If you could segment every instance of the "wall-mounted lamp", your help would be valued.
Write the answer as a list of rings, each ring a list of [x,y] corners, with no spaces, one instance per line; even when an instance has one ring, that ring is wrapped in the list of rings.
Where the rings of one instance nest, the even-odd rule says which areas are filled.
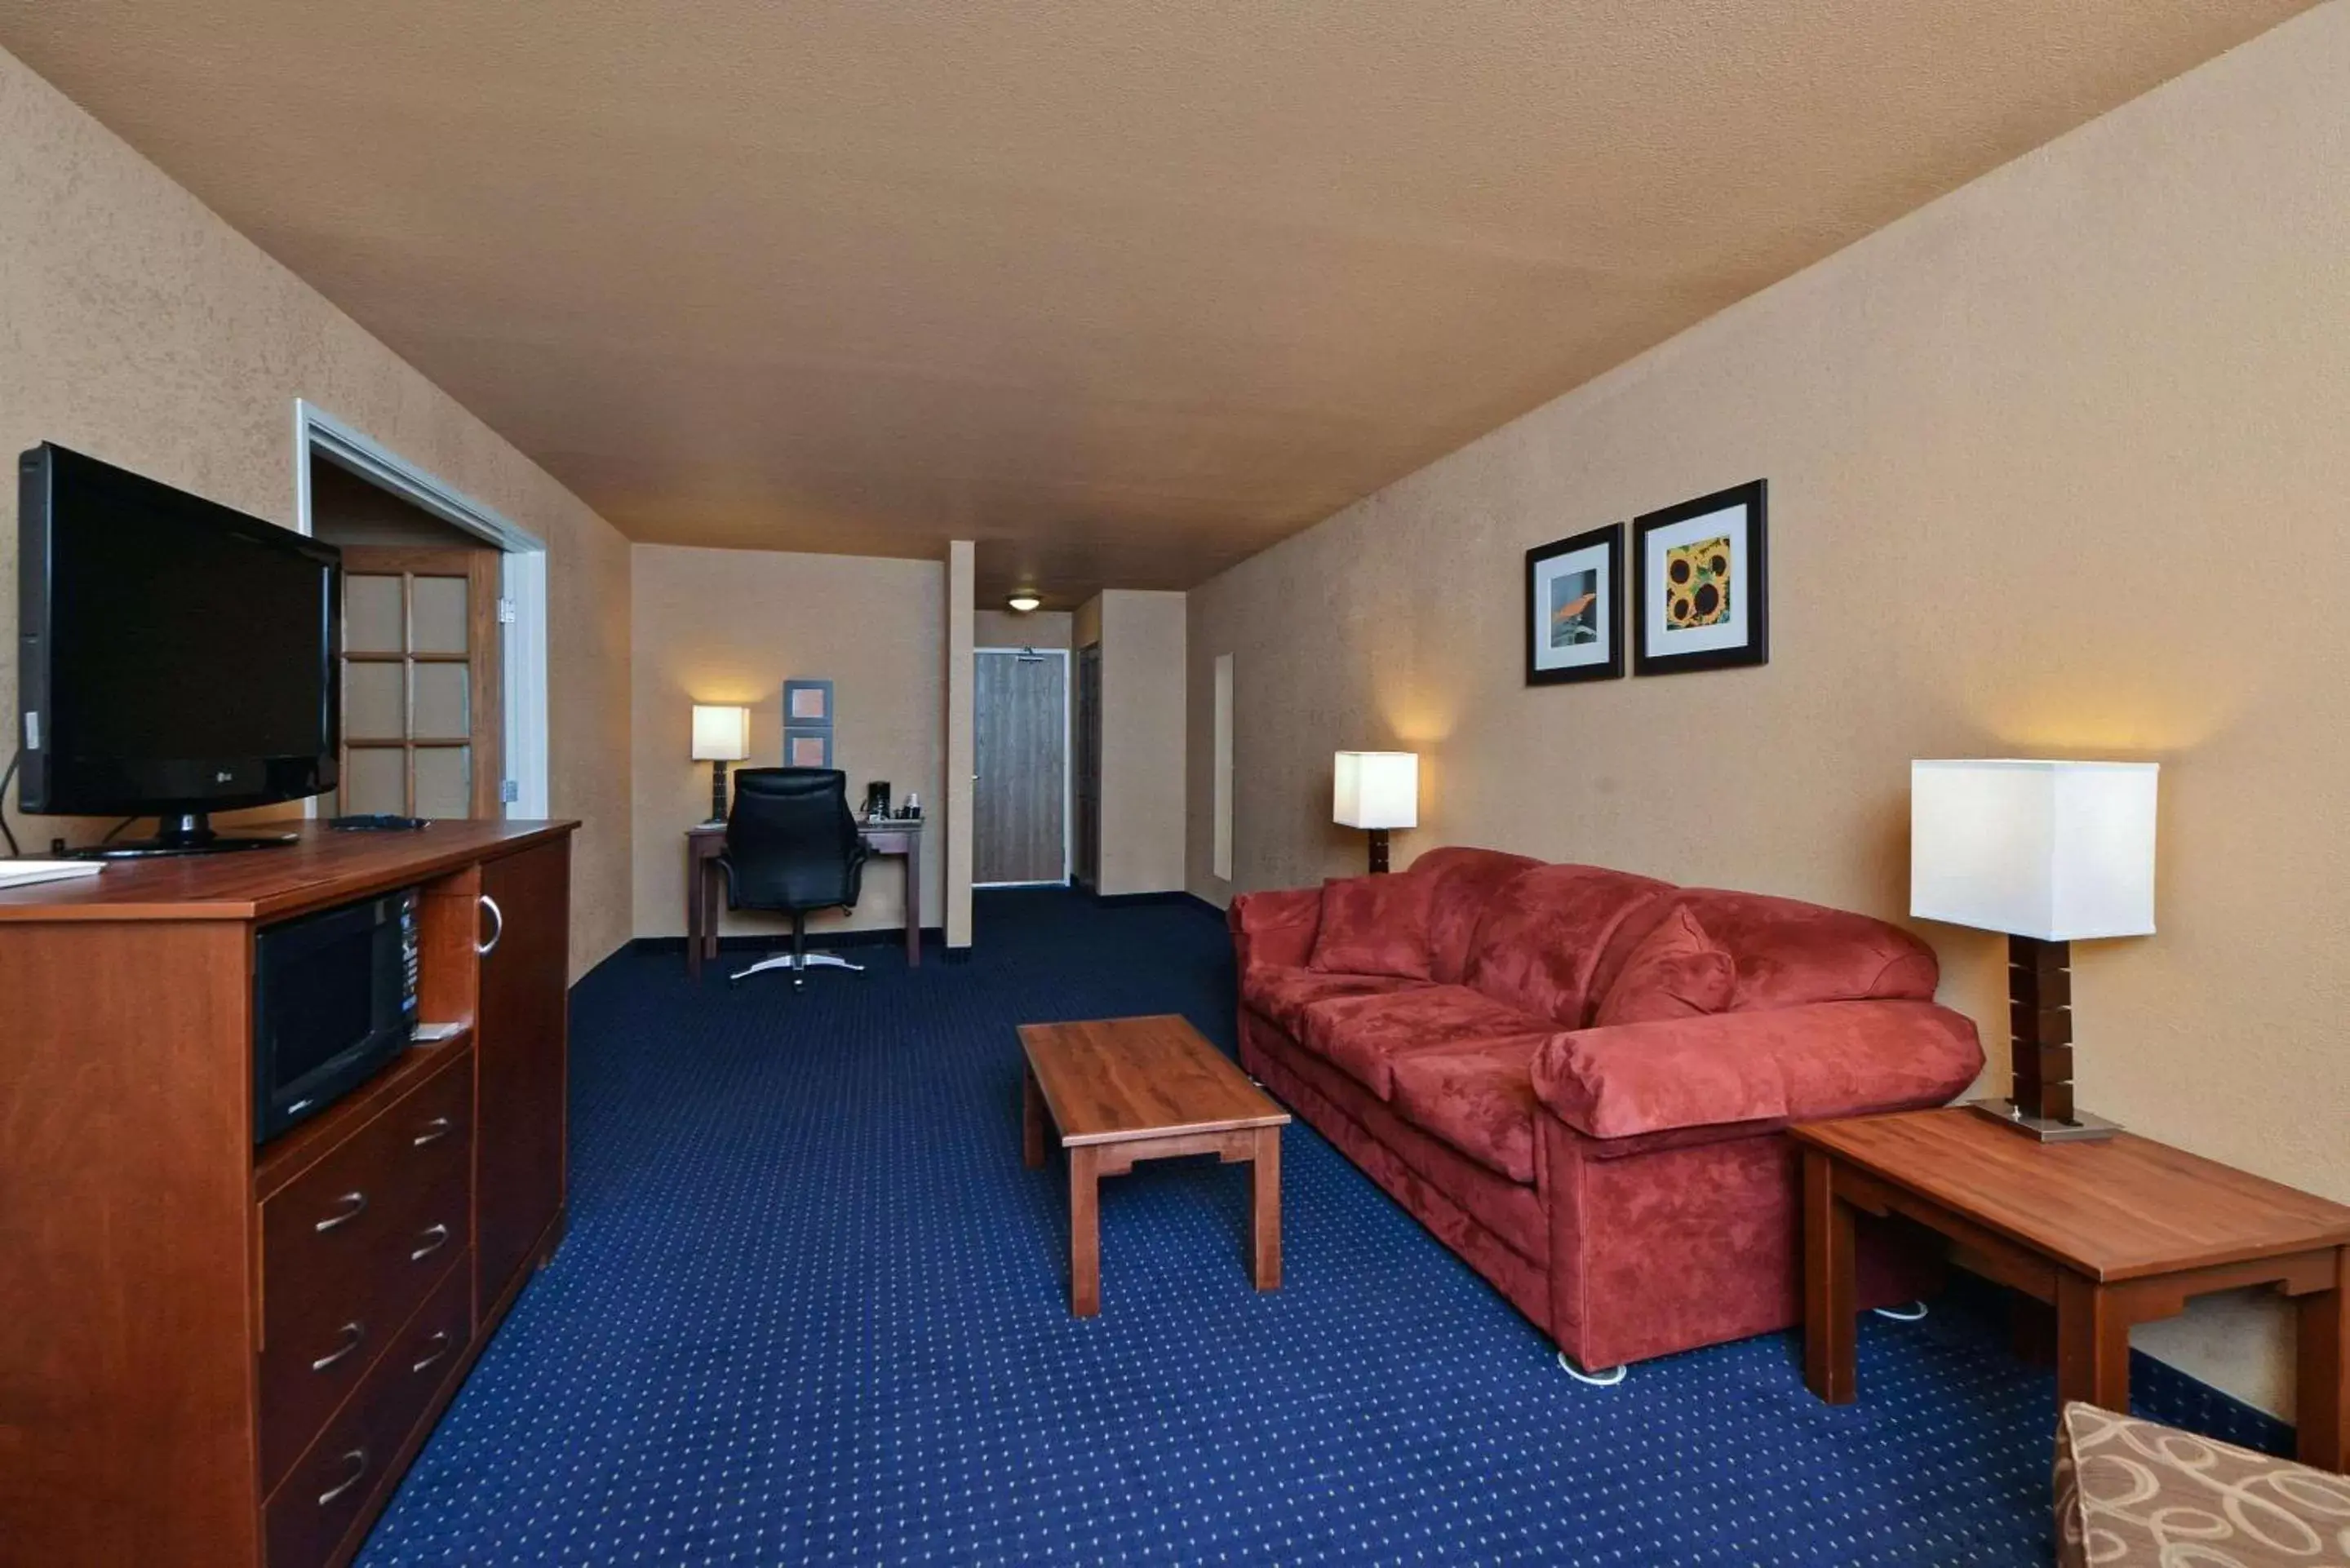
[[[1417,826],[1418,763],[1417,753],[1390,752],[1337,752],[1335,760],[1334,819],[1337,824],[1368,830],[1369,872],[1385,874],[1389,868],[1389,830]]]
[[[726,763],[748,758],[748,708],[740,706],[694,704],[692,708],[692,760],[712,762],[712,803],[711,821],[723,821],[727,815]]]
[[[1040,596],[1031,590],[1021,590],[1012,594],[1006,600],[1009,609],[1014,613],[1024,615],[1035,611],[1040,607],[1042,601]]]

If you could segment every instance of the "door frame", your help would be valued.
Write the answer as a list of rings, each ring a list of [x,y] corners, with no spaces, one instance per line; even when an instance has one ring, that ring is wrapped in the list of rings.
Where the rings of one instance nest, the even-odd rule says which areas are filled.
[[[1061,877],[1039,881],[973,882],[973,888],[1068,886],[1074,878],[1075,759],[1073,753],[1074,678],[1075,667],[1071,649],[1020,646],[974,646],[974,691],[976,688],[975,663],[977,656],[990,654],[1056,658],[1063,662],[1063,774],[1062,778],[1063,864]],[[977,732],[978,714],[972,714],[974,738]]]
[[[303,398],[294,400],[296,528],[304,536],[313,534],[310,469],[313,458],[323,459],[500,550],[504,779],[515,786],[504,809],[507,818],[536,820],[550,816],[548,746],[547,576],[546,543],[498,513],[455,489]],[[305,815],[316,815],[317,796],[305,800]]]

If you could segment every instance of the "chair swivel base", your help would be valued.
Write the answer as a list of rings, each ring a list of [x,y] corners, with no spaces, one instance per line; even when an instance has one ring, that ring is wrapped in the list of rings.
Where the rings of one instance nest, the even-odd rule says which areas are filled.
[[[814,968],[837,968],[862,973],[866,966],[854,963],[831,954],[811,953],[796,956],[784,952],[763,960],[728,976],[729,985],[738,983],[749,976],[764,971],[781,969],[793,971],[795,989],[804,987],[804,971]]]

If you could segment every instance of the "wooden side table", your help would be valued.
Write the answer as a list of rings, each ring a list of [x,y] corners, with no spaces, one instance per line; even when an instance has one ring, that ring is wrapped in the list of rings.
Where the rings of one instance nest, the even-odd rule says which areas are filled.
[[[1831,1404],[1855,1399],[1854,1211],[1902,1215],[1952,1240],[1968,1267],[2055,1307],[2059,1396],[2127,1413],[2130,1324],[2176,1315],[2193,1295],[2267,1283],[2298,1303],[2298,1451],[2303,1462],[2340,1472],[2350,1460],[2350,1209],[2126,1132],[2106,1141],[2038,1144],[1962,1107],[1801,1125],[1789,1130],[1803,1151],[1806,1384]]]
[[[698,981],[702,962],[718,954],[720,884],[722,873],[715,861],[724,847],[725,824],[708,821],[686,829],[687,875],[686,883],[687,965],[690,977]],[[905,867],[905,950],[909,967],[919,967],[921,949],[920,853],[924,818],[859,821],[859,833],[873,857],[900,858]]]

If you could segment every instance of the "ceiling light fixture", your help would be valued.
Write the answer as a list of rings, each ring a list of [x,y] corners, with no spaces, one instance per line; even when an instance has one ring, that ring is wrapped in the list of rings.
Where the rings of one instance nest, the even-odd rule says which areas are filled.
[[[1036,610],[1041,605],[1041,597],[1033,590],[1020,590],[1008,597],[1006,603],[1013,612],[1024,615]]]

